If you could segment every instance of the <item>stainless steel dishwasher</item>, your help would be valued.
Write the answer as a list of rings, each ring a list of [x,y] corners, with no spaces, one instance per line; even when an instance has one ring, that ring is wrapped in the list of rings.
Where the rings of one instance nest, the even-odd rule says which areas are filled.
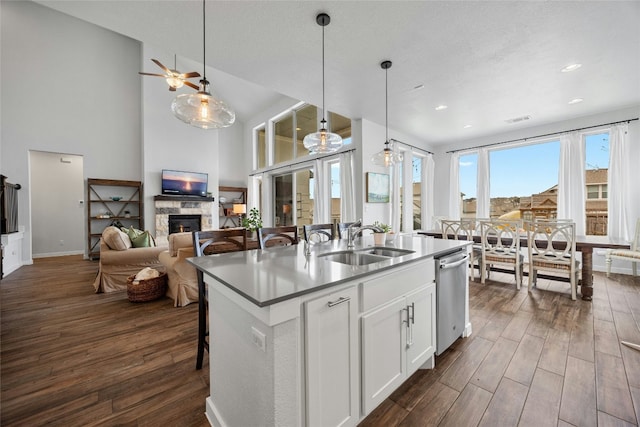
[[[468,258],[466,251],[459,251],[436,258],[436,287],[437,345],[436,354],[439,355],[443,352],[463,333],[465,326],[465,293],[468,274],[467,270]]]

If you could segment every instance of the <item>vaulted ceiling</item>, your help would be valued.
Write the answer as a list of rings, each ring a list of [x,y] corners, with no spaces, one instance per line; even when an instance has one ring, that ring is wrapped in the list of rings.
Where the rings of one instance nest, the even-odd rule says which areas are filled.
[[[326,108],[353,119],[364,118],[385,125],[385,73],[379,65],[382,60],[394,61],[389,73],[389,126],[434,145],[482,136],[640,105],[640,1],[295,1],[207,1],[207,65],[220,72],[209,77],[215,90],[247,118],[272,98],[268,95],[277,93],[322,106],[321,29],[314,20],[319,11],[331,15],[331,24],[325,28],[326,50]],[[202,1],[133,1],[42,1],[36,2],[200,63],[202,58]],[[563,73],[560,69],[575,62],[583,65],[577,70]],[[508,120],[526,116],[531,118],[511,124]],[[158,59],[172,63],[172,57]],[[579,97],[583,102],[568,104]],[[436,110],[442,104],[448,108]]]

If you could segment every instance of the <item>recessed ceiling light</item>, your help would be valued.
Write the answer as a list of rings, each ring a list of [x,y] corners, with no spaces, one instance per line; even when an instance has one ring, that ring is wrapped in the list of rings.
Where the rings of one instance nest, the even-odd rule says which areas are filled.
[[[571,100],[567,103],[570,105],[576,104],[580,103],[584,101],[582,98],[576,98]]]
[[[472,127],[472,125],[470,124],[466,124],[464,127],[464,129],[467,129]]]
[[[444,105],[440,105],[436,107],[435,110],[438,111],[444,110],[448,108],[448,106]]]
[[[561,72],[570,72],[576,70],[582,66],[582,64],[574,63],[575,64],[571,64],[561,69]]]

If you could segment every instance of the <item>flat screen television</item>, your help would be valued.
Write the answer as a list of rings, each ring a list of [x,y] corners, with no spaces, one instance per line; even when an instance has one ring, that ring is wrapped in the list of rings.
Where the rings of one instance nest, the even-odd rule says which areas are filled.
[[[204,173],[170,170],[162,170],[162,194],[196,196],[206,197],[208,188],[208,174]]]

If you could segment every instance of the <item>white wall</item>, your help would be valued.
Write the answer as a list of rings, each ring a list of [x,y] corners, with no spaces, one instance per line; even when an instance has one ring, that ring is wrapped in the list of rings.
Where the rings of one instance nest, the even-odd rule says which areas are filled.
[[[1,1],[1,13],[1,112],[2,116],[0,164],[2,172],[12,182],[21,184],[19,208],[19,225],[26,227],[22,258],[25,263],[31,263],[32,239],[28,154],[30,150],[69,153],[84,156],[84,177],[141,180],[141,152],[140,77],[132,70],[138,70],[140,65],[140,46],[138,42],[30,2]]]
[[[85,189],[83,175],[83,156],[36,151],[31,151],[29,158],[31,189],[32,225],[32,245],[33,257],[57,256],[75,254],[84,254],[87,243],[85,236],[86,223],[85,218],[86,207],[83,202],[85,198]]]

